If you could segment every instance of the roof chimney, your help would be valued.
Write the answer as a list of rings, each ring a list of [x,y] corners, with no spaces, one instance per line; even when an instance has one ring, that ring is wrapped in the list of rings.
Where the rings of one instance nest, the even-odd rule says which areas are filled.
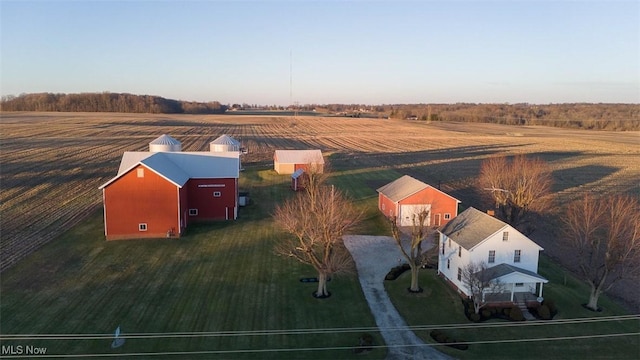
[[[493,217],[495,217],[495,211],[493,210],[487,210],[487,214]]]

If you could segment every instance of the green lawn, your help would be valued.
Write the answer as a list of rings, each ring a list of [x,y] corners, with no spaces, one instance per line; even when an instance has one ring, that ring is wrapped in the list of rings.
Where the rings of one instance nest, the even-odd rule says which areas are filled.
[[[550,340],[535,342],[522,342],[483,344],[472,344],[466,352],[443,346],[438,347],[443,351],[457,358],[464,359],[615,359],[637,359],[640,354],[640,335],[594,339]],[[410,281],[410,273],[405,273],[395,281],[386,281],[385,286],[393,302],[409,325],[473,324],[465,317],[460,297],[436,273],[432,268],[420,272],[420,284],[426,291],[421,294],[411,294],[406,291]],[[635,332],[640,332],[640,324],[637,317],[633,320],[582,324],[548,325],[550,322],[538,322],[547,325],[491,328],[449,329],[444,332],[460,341],[481,342],[518,339],[547,338]],[[629,314],[603,295],[599,304],[605,309],[598,314],[585,309],[580,305],[586,302],[589,288],[542,255],[539,265],[539,272],[551,282],[544,287],[545,298],[554,300],[559,310],[554,320],[601,317]],[[416,331],[417,335],[427,342],[435,344],[429,335],[429,331]],[[493,319],[482,324],[517,324],[504,320]]]
[[[337,276],[329,284],[330,298],[323,300],[313,298],[314,283],[300,283],[299,277],[316,277],[312,268],[273,254],[274,241],[283,234],[273,226],[270,216],[273,203],[289,195],[288,177],[276,175],[272,170],[248,170],[243,173],[242,189],[250,191],[251,205],[241,209],[239,221],[191,226],[184,238],[108,242],[104,240],[101,211],[1,275],[0,333],[4,334],[109,334],[120,324],[123,333],[202,332],[374,327],[375,323],[362,293],[356,276]],[[189,351],[225,351],[329,347],[348,348],[356,345],[362,332],[340,333],[333,331],[320,334],[276,334],[255,336],[195,337],[148,339],[128,339],[123,347],[115,350],[110,349],[111,339],[81,340],[29,340],[3,341],[2,346],[17,345],[47,347],[49,354],[127,353]],[[287,358],[330,359],[354,357],[372,359],[383,359],[387,351],[378,349],[366,355],[356,355],[349,349],[287,352],[203,354],[201,358]],[[379,345],[383,341],[378,333],[372,333]]]
[[[100,212],[2,274],[0,285],[0,334],[110,334],[120,325],[124,334],[179,332],[235,332],[227,336],[197,336],[144,339],[129,338],[122,348],[110,350],[111,339],[75,340],[2,340],[2,346],[17,345],[47,347],[47,354],[121,354],[147,352],[205,352],[201,354],[165,354],[157,358],[211,358],[382,359],[387,354],[383,348],[364,355],[356,355],[350,350],[364,331],[347,332],[325,331],[320,334],[292,334],[247,335],[246,331],[269,330],[375,327],[375,323],[355,276],[337,276],[328,284],[333,296],[324,300],[313,299],[314,284],[299,283],[299,278],[316,276],[312,268],[273,254],[273,247],[279,236],[287,236],[275,228],[271,219],[272,206],[293,193],[288,189],[289,177],[276,175],[274,171],[248,168],[241,176],[241,188],[250,192],[251,204],[241,210],[237,221],[189,227],[188,235],[178,240],[167,239],[106,242],[103,235],[103,220]],[[474,344],[465,352],[443,347],[444,351],[458,358],[549,358],[618,359],[637,358],[640,351],[639,336],[619,338],[501,344]],[[393,302],[410,325],[451,324],[469,324],[463,313],[459,297],[431,270],[422,270],[421,285],[427,290],[419,295],[407,294],[408,273],[386,285]],[[389,235],[388,225],[377,209],[376,188],[400,176],[393,170],[343,170],[332,175],[330,182],[350,195],[365,216],[359,233]],[[605,297],[600,300],[605,311],[595,314],[579,306],[586,301],[587,287],[542,256],[539,272],[551,281],[545,288],[545,297],[555,300],[560,311],[556,319],[616,315],[626,313]],[[640,331],[636,320],[627,322],[516,328],[447,330],[454,337],[468,341],[516,339]],[[341,349],[250,353],[271,349],[302,349],[333,347]],[[419,336],[433,344],[427,331],[416,331]],[[369,330],[378,345],[383,343],[379,334]]]

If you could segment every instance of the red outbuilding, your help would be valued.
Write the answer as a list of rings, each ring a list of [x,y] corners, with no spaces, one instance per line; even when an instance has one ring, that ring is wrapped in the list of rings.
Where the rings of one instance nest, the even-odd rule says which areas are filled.
[[[402,177],[388,184],[377,189],[379,196],[379,210],[387,217],[396,217],[397,221],[400,226],[412,226],[413,215],[424,210],[428,211],[430,214],[426,225],[439,227],[444,225],[457,216],[459,200],[439,190],[408,175]]]
[[[150,152],[125,152],[117,175],[99,188],[103,191],[105,234],[107,240],[142,238],[179,237],[190,223],[197,221],[228,220],[237,218],[238,201],[239,151],[222,152],[181,152],[179,143],[173,138],[164,135],[150,144]],[[163,148],[161,141],[167,142]]]

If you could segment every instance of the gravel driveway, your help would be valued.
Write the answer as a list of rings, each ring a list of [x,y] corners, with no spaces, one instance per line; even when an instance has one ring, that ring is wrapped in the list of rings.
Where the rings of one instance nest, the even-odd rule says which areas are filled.
[[[350,235],[344,237],[344,244],[350,252],[355,261],[359,278],[365,297],[374,316],[377,325],[388,347],[388,360],[415,359],[453,359],[426,344],[411,331],[390,300],[386,292],[383,284],[385,276],[391,268],[398,265],[402,255],[393,238],[385,236]]]

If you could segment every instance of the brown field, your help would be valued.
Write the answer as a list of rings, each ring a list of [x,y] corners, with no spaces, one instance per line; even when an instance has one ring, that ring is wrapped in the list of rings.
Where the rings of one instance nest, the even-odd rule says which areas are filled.
[[[208,143],[220,135],[227,134],[241,141],[248,151],[242,160],[244,166],[270,166],[274,149],[295,149],[318,148],[329,155],[333,169],[340,175],[368,174],[373,188],[379,185],[375,180],[375,169],[392,169],[418,177],[451,193],[463,201],[463,206],[482,207],[472,185],[482,159],[496,155],[529,154],[541,157],[550,163],[554,170],[554,189],[558,207],[550,210],[550,215],[561,212],[563,204],[587,191],[598,193],[629,192],[640,194],[640,132],[600,132],[529,126],[522,127],[473,123],[427,123],[413,121],[318,117],[292,118],[261,116],[117,114],[109,113],[1,113],[0,151],[1,190],[0,195],[1,271],[97,210],[101,205],[101,193],[97,188],[116,174],[123,151],[145,151],[150,141],[165,132],[181,141],[185,151],[208,151]],[[554,240],[556,233],[551,226],[532,235],[552,257],[562,258],[561,251]]]

